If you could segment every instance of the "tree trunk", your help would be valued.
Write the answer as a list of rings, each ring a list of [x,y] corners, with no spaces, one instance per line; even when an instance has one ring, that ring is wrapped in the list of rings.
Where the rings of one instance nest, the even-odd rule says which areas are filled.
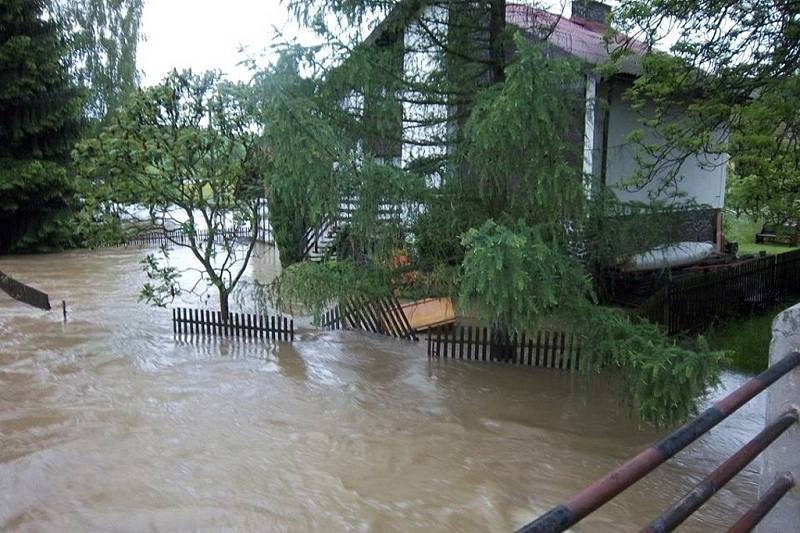
[[[492,330],[491,359],[495,361],[503,361],[503,362],[511,360],[512,351],[513,349],[508,331],[502,324],[495,324]]]
[[[220,310],[223,321],[227,321],[229,313],[229,295],[228,291],[221,288],[219,288]]]
[[[506,4],[505,0],[492,0],[490,7],[490,22],[489,26],[490,42],[490,56],[492,65],[491,78],[491,83],[498,83],[505,80],[505,50],[504,33],[506,26]]]

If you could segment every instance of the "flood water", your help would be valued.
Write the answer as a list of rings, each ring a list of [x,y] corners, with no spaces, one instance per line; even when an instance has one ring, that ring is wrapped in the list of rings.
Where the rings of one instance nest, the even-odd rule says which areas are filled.
[[[619,405],[617,393],[603,378],[586,383],[570,372],[455,362],[429,362],[421,344],[351,332],[302,331],[293,344],[174,338],[168,310],[151,308],[135,300],[144,278],[138,263],[145,252],[133,248],[36,256],[0,256],[1,271],[49,293],[54,303],[67,300],[70,321],[62,323],[60,310],[41,312],[0,295],[0,530],[45,531],[235,531],[258,530],[281,531],[511,531],[573,494],[658,438],[661,433],[638,426]],[[634,531],[640,528],[763,427],[763,398],[759,399],[581,524],[575,531]],[[755,501],[757,463],[753,464],[687,523],[684,531],[718,531],[729,525]],[[257,278],[266,279],[278,272],[277,257],[267,249],[252,265]],[[746,377],[727,373],[723,389],[735,389]]]

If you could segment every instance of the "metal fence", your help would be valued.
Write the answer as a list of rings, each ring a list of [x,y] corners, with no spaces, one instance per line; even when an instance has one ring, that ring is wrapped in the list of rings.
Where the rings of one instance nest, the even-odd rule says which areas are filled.
[[[162,230],[154,230],[135,235],[125,240],[114,245],[119,247],[138,246],[157,246],[177,244],[178,245],[189,245],[193,239],[197,242],[205,243],[212,238],[212,233],[208,230],[197,230],[192,234],[179,229],[166,231]],[[213,232],[213,238],[215,242],[250,240],[253,236],[253,232],[248,227],[240,227]]]
[[[685,332],[700,332],[721,319],[771,307],[785,301],[792,295],[800,294],[800,250],[761,258],[733,267],[686,277],[668,283],[641,305],[638,310],[639,315],[664,326],[670,334]]]
[[[256,229],[256,239],[261,242],[272,245],[276,244],[275,243],[273,229],[269,220],[269,213],[267,199],[260,199],[257,210],[258,212],[258,225]]]
[[[526,533],[555,533],[564,531],[572,526],[631,486],[707,432],[779,379],[800,365],[800,352],[791,352],[760,374],[686,424],[575,495],[563,504],[557,506],[519,530]],[[701,506],[776,439],[798,421],[798,408],[792,407],[768,422],[764,430],[718,467],[677,502],[649,524],[643,531],[652,532],[672,531]],[[794,486],[795,482],[790,473],[782,473],[756,504],[741,517],[731,531],[748,531],[775,506],[778,501]]]

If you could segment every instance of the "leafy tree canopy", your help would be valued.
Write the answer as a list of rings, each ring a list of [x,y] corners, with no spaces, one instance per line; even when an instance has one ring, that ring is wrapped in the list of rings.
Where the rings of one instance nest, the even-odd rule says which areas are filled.
[[[260,128],[249,111],[251,92],[243,86],[226,82],[215,72],[199,74],[173,72],[158,86],[137,90],[120,113],[96,138],[84,140],[77,147],[75,157],[86,180],[86,208],[94,218],[110,222],[109,232],[97,233],[99,239],[107,239],[120,233],[155,229],[161,231],[179,230],[189,240],[173,239],[173,245],[187,248],[202,266],[201,279],[219,291],[221,313],[227,317],[229,295],[241,278],[255,247],[259,197],[263,192],[262,170],[269,157],[259,140]],[[181,290],[174,269],[165,264],[165,253],[160,262],[150,257],[145,266],[156,284],[147,284],[142,294],[145,299],[161,304]],[[229,231],[236,227],[249,227],[249,237],[241,244]],[[197,231],[208,229],[208,237],[198,238]]]
[[[688,156],[700,153],[729,153],[742,175],[756,175],[763,179],[764,188],[781,179],[779,175],[798,167],[800,156],[797,145],[800,117],[794,104],[800,96],[800,57],[796,52],[800,43],[800,28],[794,3],[788,1],[714,2],[666,0],[625,0],[614,12],[615,25],[619,30],[652,46],[660,45],[667,36],[677,36],[677,40],[669,49],[670,55],[654,51],[642,60],[643,75],[636,81],[630,96],[637,103],[654,102],[656,107],[650,122],[666,140],[664,144],[646,146],[651,163],[643,167],[640,179],[679,180],[679,165],[683,159],[675,156],[674,148],[680,148]]]
[[[290,2],[297,15],[319,34],[325,44],[314,49],[285,48],[297,54],[301,71],[312,75],[299,103],[305,114],[293,115],[294,125],[315,124],[283,131],[271,146],[273,158],[286,163],[285,172],[295,181],[286,193],[299,206],[320,182],[333,194],[354,194],[360,206],[336,261],[290,266],[268,290],[274,302],[300,304],[315,311],[351,293],[378,294],[399,290],[407,294],[449,294],[504,334],[527,331],[554,320],[562,327],[578,327],[594,350],[586,371],[615,369],[624,375],[626,394],[646,420],[668,424],[691,414],[698,398],[715,379],[721,354],[710,354],[702,346],[685,349],[664,337],[657,327],[633,322],[629,316],[596,305],[589,277],[594,261],[614,257],[610,245],[585,247],[593,232],[604,232],[592,214],[607,214],[610,200],[599,193],[591,203],[586,197],[574,124],[583,122],[583,87],[581,65],[555,57],[544,42],[547,32],[526,34],[505,25],[505,2],[338,2]],[[386,200],[401,207],[403,216],[389,222],[375,217],[377,204]],[[312,200],[321,210],[336,210],[337,196],[329,203]],[[415,271],[405,276],[403,256],[410,258]],[[380,29],[366,38],[363,29],[376,27]],[[298,145],[308,151],[300,156],[292,151]],[[314,180],[303,167],[316,168]]]
[[[93,122],[105,122],[123,103],[125,99],[138,85],[139,75],[136,62],[144,0],[49,0],[53,14],[63,27],[70,50],[71,71],[77,83],[86,89],[87,96],[84,102],[84,117]]]

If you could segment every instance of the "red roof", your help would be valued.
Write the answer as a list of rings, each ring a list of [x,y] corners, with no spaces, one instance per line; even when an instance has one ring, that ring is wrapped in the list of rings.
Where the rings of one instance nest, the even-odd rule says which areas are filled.
[[[606,43],[604,35],[607,28],[604,24],[579,18],[571,19],[530,6],[517,4],[507,4],[506,9],[506,22],[517,26],[524,30],[531,32],[541,32],[543,36],[552,29],[548,37],[550,43],[572,55],[596,65],[605,62],[609,56],[609,49],[613,49],[622,45],[624,39],[619,39],[617,43]],[[644,53],[646,48],[643,43],[629,39],[627,45],[638,54]],[[635,69],[630,61],[625,61],[626,65],[622,65],[622,70],[626,72],[635,73]]]

